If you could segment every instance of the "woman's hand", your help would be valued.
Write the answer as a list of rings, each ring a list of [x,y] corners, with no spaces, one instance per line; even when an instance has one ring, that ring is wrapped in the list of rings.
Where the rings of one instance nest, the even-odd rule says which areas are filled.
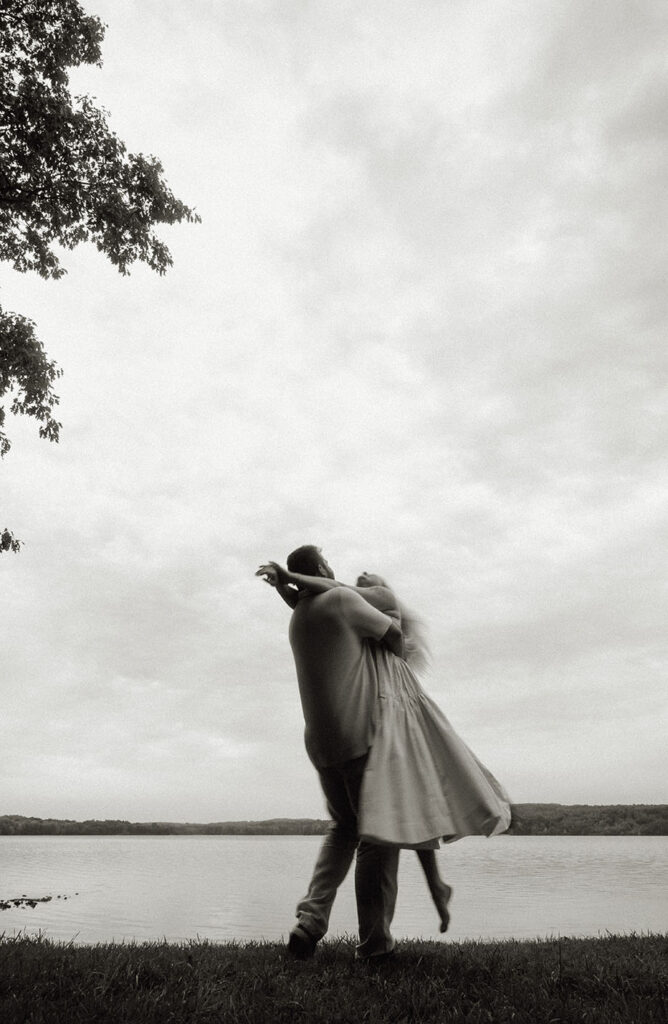
[[[255,575],[264,578],[265,582],[272,586],[290,608],[294,609],[298,601],[298,593],[294,586],[289,585],[294,575],[281,567],[278,563],[272,562],[260,565]]]
[[[274,587],[281,585],[286,585],[292,582],[292,574],[274,561],[260,565],[255,575],[263,577],[267,583]]]
[[[271,564],[264,564],[259,566],[255,574],[255,575],[264,579],[264,581],[273,587],[277,586],[278,582],[278,574]]]

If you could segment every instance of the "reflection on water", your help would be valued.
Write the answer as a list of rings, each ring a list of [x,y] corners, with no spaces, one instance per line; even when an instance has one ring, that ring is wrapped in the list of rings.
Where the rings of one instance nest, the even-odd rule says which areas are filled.
[[[54,837],[0,837],[0,901],[25,896],[33,898],[66,893],[70,898],[19,906],[0,912],[0,933],[42,932],[51,938],[86,943],[127,940],[207,938],[213,940],[284,939],[293,922],[294,906],[305,891],[320,837],[286,836],[246,836]],[[486,938],[522,938],[631,932],[665,932],[668,920],[668,837],[499,837],[491,839],[472,837],[443,848],[438,855],[442,874],[454,888],[450,928],[445,939]],[[401,856],[398,900],[393,930],[398,938],[439,938],[437,921],[415,853],[404,851]],[[332,915],[330,934],[354,933],[357,928],[352,871],[339,893]]]

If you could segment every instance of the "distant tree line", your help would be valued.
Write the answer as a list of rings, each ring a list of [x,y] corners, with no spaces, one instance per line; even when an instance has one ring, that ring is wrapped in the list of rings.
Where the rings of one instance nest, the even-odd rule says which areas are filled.
[[[77,821],[8,815],[0,817],[0,835],[228,835],[316,835],[324,833],[328,824],[327,820],[282,818],[259,821],[235,821],[211,823],[135,822],[114,819]]]
[[[0,817],[0,835],[280,835],[319,835],[324,833],[328,824],[327,820],[279,818],[259,821],[233,821],[212,823],[134,822],[112,819],[79,821],[8,815]],[[513,805],[513,818],[508,834],[515,835],[668,835],[668,805],[571,805],[530,803]]]
[[[518,804],[513,806],[512,824],[509,833],[517,835],[668,835],[668,805],[572,805],[550,804]]]

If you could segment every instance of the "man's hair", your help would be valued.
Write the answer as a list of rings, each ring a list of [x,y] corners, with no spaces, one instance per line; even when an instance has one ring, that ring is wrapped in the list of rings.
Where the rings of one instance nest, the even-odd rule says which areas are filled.
[[[287,560],[287,567],[289,571],[299,573],[305,575],[319,575],[319,566],[322,561],[320,549],[314,545],[303,545],[289,554]]]

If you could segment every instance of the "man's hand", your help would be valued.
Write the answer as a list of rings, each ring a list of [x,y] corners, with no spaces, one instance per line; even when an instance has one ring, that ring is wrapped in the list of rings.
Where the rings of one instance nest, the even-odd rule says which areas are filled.
[[[381,641],[389,650],[399,657],[404,658],[404,644],[402,630],[393,622],[388,628]]]

